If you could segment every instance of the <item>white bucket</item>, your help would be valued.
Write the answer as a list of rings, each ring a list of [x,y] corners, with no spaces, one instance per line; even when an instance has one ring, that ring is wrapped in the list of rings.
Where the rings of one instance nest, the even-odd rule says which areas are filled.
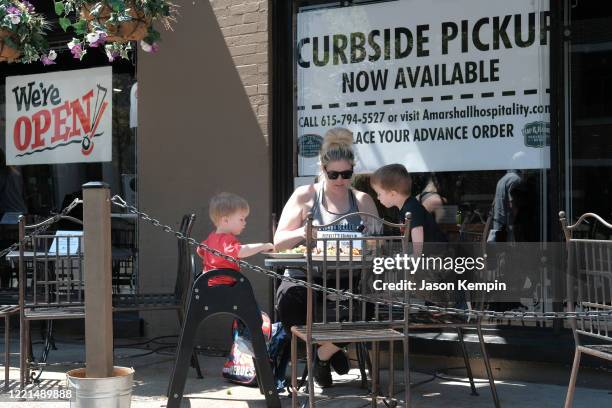
[[[70,398],[70,408],[130,408],[134,369],[133,368],[121,367],[113,367],[113,372],[111,377],[103,378],[90,378],[86,377],[85,368],[80,368],[67,372],[68,387],[71,393]]]

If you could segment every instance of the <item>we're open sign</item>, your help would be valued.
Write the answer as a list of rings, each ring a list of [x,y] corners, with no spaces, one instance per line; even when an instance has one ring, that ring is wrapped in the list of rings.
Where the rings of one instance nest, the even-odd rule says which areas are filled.
[[[15,165],[90,162],[112,161],[112,67],[103,67],[90,69],[11,77],[6,77],[6,154],[7,164]]]

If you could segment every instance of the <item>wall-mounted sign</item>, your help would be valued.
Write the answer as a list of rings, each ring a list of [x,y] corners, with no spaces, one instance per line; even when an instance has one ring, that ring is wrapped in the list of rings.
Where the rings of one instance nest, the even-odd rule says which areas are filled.
[[[544,168],[549,167],[549,69],[550,17],[548,0],[401,0],[391,2],[303,11],[299,13],[296,46],[298,86],[297,137],[323,135],[330,127],[345,127],[353,132],[359,172],[372,171],[385,164],[402,163],[412,172]],[[299,175],[318,174],[317,158],[299,154]]]
[[[89,69],[10,77],[6,77],[6,155],[7,163],[13,165],[112,161],[112,67],[106,67]]]

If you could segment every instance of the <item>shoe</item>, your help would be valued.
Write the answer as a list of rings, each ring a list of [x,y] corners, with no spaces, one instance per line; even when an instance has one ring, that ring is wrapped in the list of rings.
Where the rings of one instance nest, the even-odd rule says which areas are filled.
[[[333,383],[330,368],[330,361],[322,361],[318,358],[318,354],[316,352],[315,359],[313,366],[314,374],[314,379],[318,386],[322,388],[326,388],[331,387]]]
[[[350,366],[349,360],[344,350],[339,350],[331,357],[329,362],[331,366],[337,374],[341,375],[345,375],[349,372]]]

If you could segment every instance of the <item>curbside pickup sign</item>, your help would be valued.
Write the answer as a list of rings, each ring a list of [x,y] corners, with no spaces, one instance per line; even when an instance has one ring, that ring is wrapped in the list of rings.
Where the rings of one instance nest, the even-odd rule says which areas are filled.
[[[403,163],[410,172],[472,171],[514,169],[541,169],[550,167],[550,107],[549,50],[551,39],[550,0],[398,0],[337,7],[318,8],[306,7],[298,10],[295,49],[297,77],[296,136],[298,143],[303,139],[313,140],[313,135],[323,136],[329,128],[344,127],[352,131],[357,160],[356,172],[370,172],[389,163]],[[318,174],[317,156],[300,154],[298,158],[299,176]]]
[[[6,77],[6,157],[8,165],[48,164],[112,161],[112,67],[102,67],[90,69],[21,76]]]

